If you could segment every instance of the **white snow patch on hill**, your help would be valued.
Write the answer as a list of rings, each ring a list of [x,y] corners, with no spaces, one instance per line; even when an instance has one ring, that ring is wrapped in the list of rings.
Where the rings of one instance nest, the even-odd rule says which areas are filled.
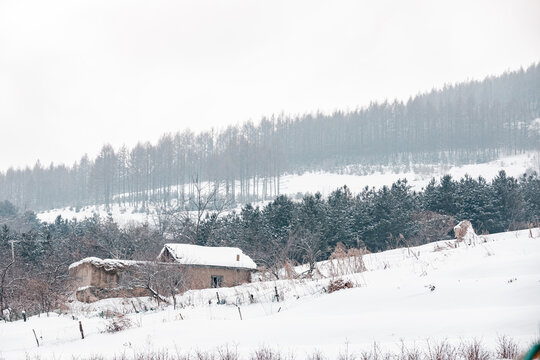
[[[529,170],[540,171],[540,153],[531,152],[518,155],[505,157],[486,163],[458,166],[420,165],[412,166],[412,170],[405,172],[393,172],[390,167],[385,167],[383,172],[367,175],[359,175],[347,174],[347,168],[341,174],[324,172],[313,172],[300,175],[289,175],[282,178],[280,188],[283,193],[293,195],[297,193],[314,193],[318,191],[326,196],[340,186],[347,185],[353,193],[361,192],[366,186],[379,188],[385,185],[389,186],[398,180],[406,178],[411,186],[416,190],[420,190],[427,185],[433,176],[437,179],[447,174],[451,175],[455,179],[459,179],[465,176],[466,174],[474,178],[481,176],[489,181],[498,175],[500,170],[505,170],[508,176],[519,177]]]
[[[0,323],[0,359],[22,359],[39,355],[43,358],[66,359],[94,354],[107,355],[165,349],[173,353],[200,349],[214,350],[225,343],[236,348],[244,356],[263,345],[292,353],[300,360],[317,349],[330,358],[334,358],[348,346],[350,352],[370,349],[375,341],[384,349],[398,351],[401,340],[410,345],[425,346],[427,339],[434,341],[444,339],[455,342],[477,338],[492,348],[498,335],[505,334],[527,346],[538,335],[540,319],[540,228],[483,236],[485,241],[475,246],[449,247],[447,242],[437,242],[410,249],[399,249],[363,256],[368,271],[342,276],[358,287],[329,294],[323,292],[331,278],[285,280],[257,282],[236,287],[188,291],[177,299],[182,308],[174,310],[171,306],[153,311],[135,313],[133,308],[156,307],[155,301],[143,298],[126,300],[108,299],[91,304],[72,302],[71,314],[31,317],[28,322]],[[114,334],[101,333],[108,322],[97,314],[108,309],[123,313],[135,324],[133,328]],[[78,319],[82,321],[86,336],[84,340],[79,339]],[[37,349],[32,329],[36,331],[42,345]],[[331,264],[327,261],[318,264],[323,273]],[[216,291],[227,304],[216,305]],[[274,301],[274,287],[278,289],[281,302]],[[240,306],[243,320],[239,320],[239,311],[235,304]],[[255,303],[249,301],[250,294],[254,295]]]

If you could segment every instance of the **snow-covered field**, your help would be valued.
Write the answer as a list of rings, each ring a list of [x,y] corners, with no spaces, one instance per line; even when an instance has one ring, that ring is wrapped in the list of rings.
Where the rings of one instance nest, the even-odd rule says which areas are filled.
[[[379,188],[385,185],[390,185],[400,179],[406,178],[416,191],[426,186],[433,177],[439,178],[446,174],[450,174],[455,179],[459,179],[467,174],[473,177],[483,176],[489,181],[495,177],[500,170],[505,170],[508,176],[519,177],[527,171],[540,171],[540,152],[530,152],[518,155],[505,157],[486,163],[451,167],[431,165],[420,165],[414,166],[408,171],[394,171],[389,167],[384,167],[378,172],[368,175],[353,175],[351,169],[345,168],[339,173],[317,172],[311,172],[300,175],[287,175],[280,178],[280,192],[293,197],[299,193],[313,193],[320,192],[324,195],[328,195],[339,187],[347,185],[353,193],[361,192],[365,186]],[[53,222],[59,214],[66,219],[74,218],[81,220],[96,213],[104,217],[108,213],[104,206],[89,206],[77,212],[73,209],[65,208],[51,210],[37,214],[41,221]],[[156,216],[152,210],[148,213],[134,212],[132,208],[124,208],[115,203],[110,210],[113,219],[121,225],[125,225],[133,222],[155,224]]]
[[[22,359],[39,355],[44,359],[65,359],[96,354],[108,356],[166,349],[171,353],[183,353],[198,350],[212,350],[225,345],[237,348],[240,354],[249,354],[255,349],[265,346],[294,354],[298,360],[318,350],[330,358],[345,350],[356,352],[370,348],[375,340],[384,349],[398,351],[402,339],[408,345],[424,346],[430,341],[445,339],[452,343],[475,338],[492,347],[498,335],[508,335],[525,347],[540,335],[540,229],[532,229],[484,236],[486,242],[471,246],[450,247],[448,242],[433,243],[410,249],[399,249],[363,256],[368,271],[350,274],[350,267],[326,261],[318,264],[323,275],[314,280],[302,279],[256,282],[232,288],[219,288],[219,296],[226,301],[225,305],[216,305],[216,289],[190,291],[177,298],[182,308],[175,310],[170,306],[155,310],[155,301],[143,298],[131,300],[109,299],[91,304],[73,302],[67,314],[33,317],[27,322],[0,323],[0,359]],[[126,314],[133,324],[132,328],[113,334],[103,333],[108,321],[98,314],[107,309]],[[342,277],[351,281],[357,287],[328,294],[324,291],[332,279],[331,270],[346,272]],[[80,340],[78,320],[83,323],[86,339]],[[274,301],[274,288],[278,289],[281,301]],[[37,348],[32,329],[42,344]],[[145,306],[149,310],[137,313],[134,309],[142,310]],[[249,301],[250,294],[254,295],[255,303]],[[239,308],[244,319],[240,320]]]
[[[339,173],[320,172],[316,173],[306,173],[302,175],[291,175],[283,177],[279,188],[283,193],[293,195],[299,192],[304,193],[314,193],[318,191],[325,195],[346,184],[354,194],[360,192],[367,186],[378,188],[386,185],[388,186],[400,179],[406,178],[411,186],[416,190],[420,190],[427,185],[433,176],[437,179],[447,174],[451,175],[455,179],[460,179],[467,174],[474,178],[481,176],[489,181],[495,177],[500,170],[505,170],[508,176],[519,177],[529,170],[540,171],[540,153],[530,152],[518,155],[508,156],[485,163],[457,166],[425,165],[413,165],[409,171],[395,171],[390,167],[383,167],[382,171],[367,175],[359,175],[347,174],[352,171],[346,168]]]

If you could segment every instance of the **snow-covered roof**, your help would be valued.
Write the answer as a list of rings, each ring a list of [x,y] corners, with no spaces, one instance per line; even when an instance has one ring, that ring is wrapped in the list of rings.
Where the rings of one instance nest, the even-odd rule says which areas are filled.
[[[164,254],[165,250],[168,250],[178,263],[188,265],[198,265],[217,266],[250,269],[256,269],[256,264],[251,258],[243,253],[241,249],[234,247],[210,247],[187,244],[170,243],[165,245],[158,257],[159,259]]]
[[[91,264],[97,267],[103,267],[106,271],[110,271],[142,263],[139,261],[128,260],[108,259],[102,259],[95,257],[87,257],[70,265],[68,269],[72,269],[86,263]]]

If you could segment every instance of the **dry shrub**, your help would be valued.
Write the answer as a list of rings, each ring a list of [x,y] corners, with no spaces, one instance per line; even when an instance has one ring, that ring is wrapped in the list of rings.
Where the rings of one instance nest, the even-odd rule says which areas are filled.
[[[405,344],[403,340],[401,342],[401,351],[396,357],[397,360],[422,360],[423,356],[422,352],[419,348],[415,346],[411,348],[408,348]]]
[[[215,359],[215,355],[214,353],[205,351],[198,350],[196,351],[195,352],[195,359],[198,360],[213,360]]]
[[[350,264],[352,269],[355,273],[365,271],[366,269],[363,259],[363,255],[367,254],[368,253],[367,249],[362,249],[352,248],[347,251],[347,256],[349,259]]]
[[[347,255],[347,249],[343,243],[339,242],[338,242],[335,247],[334,251],[332,253],[329,258],[330,260],[337,259],[342,259],[346,257]]]
[[[239,355],[236,347],[232,348],[227,345],[217,349],[218,360],[239,360]]]
[[[439,342],[432,345],[428,340],[427,345],[427,350],[425,354],[425,360],[453,360],[457,358],[457,352],[454,346],[450,344],[445,340]]]
[[[124,316],[120,315],[118,316],[110,319],[107,324],[105,329],[104,332],[111,333],[113,333],[125,330],[132,327],[133,325],[132,321]]]
[[[356,360],[357,358],[355,353],[350,352],[349,347],[349,343],[348,340],[345,344],[345,348],[344,351],[339,353],[337,359],[340,360]]]
[[[284,278],[287,279],[294,279],[298,277],[298,275],[295,270],[294,268],[295,264],[294,265],[293,260],[287,260],[284,265],[284,270],[285,274]],[[295,265],[299,265],[298,263]]]
[[[444,250],[446,248],[441,247],[437,242],[434,247],[433,252],[436,252]]]
[[[370,351],[361,351],[360,353],[359,360],[373,360],[378,359],[378,358],[377,354]]]
[[[487,350],[483,345],[480,340],[474,339],[472,341],[461,344],[459,350],[461,357],[465,360],[490,360],[490,354]]]
[[[108,319],[112,319],[125,316],[124,315],[124,313],[117,309],[106,309],[100,313],[100,316],[105,318]]]
[[[346,282],[341,279],[337,279],[330,282],[328,286],[328,293],[330,293],[344,289],[352,288],[354,286],[353,285],[351,281],[346,281]]]
[[[170,355],[166,350],[158,351],[157,352],[151,351],[147,353],[141,353],[135,354],[131,356],[124,354],[119,355],[119,357],[114,356],[113,360],[189,360],[184,356],[178,356]]]
[[[329,258],[330,262],[330,274],[333,276],[339,276],[341,275],[358,273],[367,270],[363,261],[363,255],[369,252],[364,249],[360,249],[352,248],[347,250],[344,244],[339,241]]]
[[[309,354],[306,356],[306,360],[327,360],[327,357],[319,350],[315,350],[313,353]]]
[[[495,352],[491,353],[484,348],[480,341],[463,342],[456,347],[450,344],[445,340],[434,343],[427,342],[426,349],[415,345],[408,349],[401,341],[401,351],[397,353],[391,353],[382,351],[378,344],[374,343],[371,349],[358,353],[350,352],[349,343],[345,342],[345,348],[337,355],[336,360],[478,360],[503,359],[516,359],[519,355],[519,350],[516,342],[505,336],[500,336],[497,340],[497,348]],[[103,360],[107,359],[118,360],[295,360],[294,353],[284,353],[277,349],[263,347],[256,350],[247,357],[242,357],[238,354],[237,349],[226,346],[210,351],[199,351],[172,354],[166,350],[150,351],[131,354],[122,353],[115,355],[111,358],[98,354],[75,358],[79,360]],[[306,360],[328,360],[327,356],[315,349],[314,352],[305,356]],[[32,357],[27,356],[27,360],[45,360],[37,354]]]
[[[392,360],[399,359],[399,357],[393,354],[387,352],[383,352],[377,343],[378,342],[374,342],[373,345],[372,349],[369,351],[364,351],[360,353],[360,360]]]
[[[516,359],[519,355],[520,352],[518,344],[513,340],[505,335],[502,335],[497,338],[497,343],[495,352],[498,359]]]
[[[262,347],[251,354],[250,359],[251,360],[282,360],[283,356],[280,352],[266,347]]]

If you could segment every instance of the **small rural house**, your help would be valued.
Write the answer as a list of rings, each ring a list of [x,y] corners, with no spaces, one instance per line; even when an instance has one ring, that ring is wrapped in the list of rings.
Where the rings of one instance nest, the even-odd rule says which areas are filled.
[[[85,258],[69,266],[69,273],[77,299],[84,302],[93,302],[104,298],[119,297],[131,297],[157,295],[156,293],[170,293],[171,289],[178,291],[216,287],[230,287],[251,281],[251,273],[256,270],[256,265],[252,259],[243,253],[241,249],[230,247],[208,247],[185,244],[166,244],[155,261],[139,261],[108,259],[101,259],[94,257]]]
[[[241,249],[233,247],[208,247],[186,244],[172,244],[166,244],[158,256],[158,261],[182,265],[186,269],[187,287],[191,289],[198,289],[214,287],[227,287],[234,286],[251,281],[251,273],[256,270],[256,264],[251,258],[243,253]]]
[[[76,297],[79,301],[86,302],[93,302],[104,298],[121,297],[130,297],[150,295],[148,291],[142,287],[125,286],[123,279],[129,273],[135,270],[138,266],[146,263],[126,260],[108,259],[102,259],[95,257],[89,257],[69,265],[69,274],[72,286],[75,291]]]

